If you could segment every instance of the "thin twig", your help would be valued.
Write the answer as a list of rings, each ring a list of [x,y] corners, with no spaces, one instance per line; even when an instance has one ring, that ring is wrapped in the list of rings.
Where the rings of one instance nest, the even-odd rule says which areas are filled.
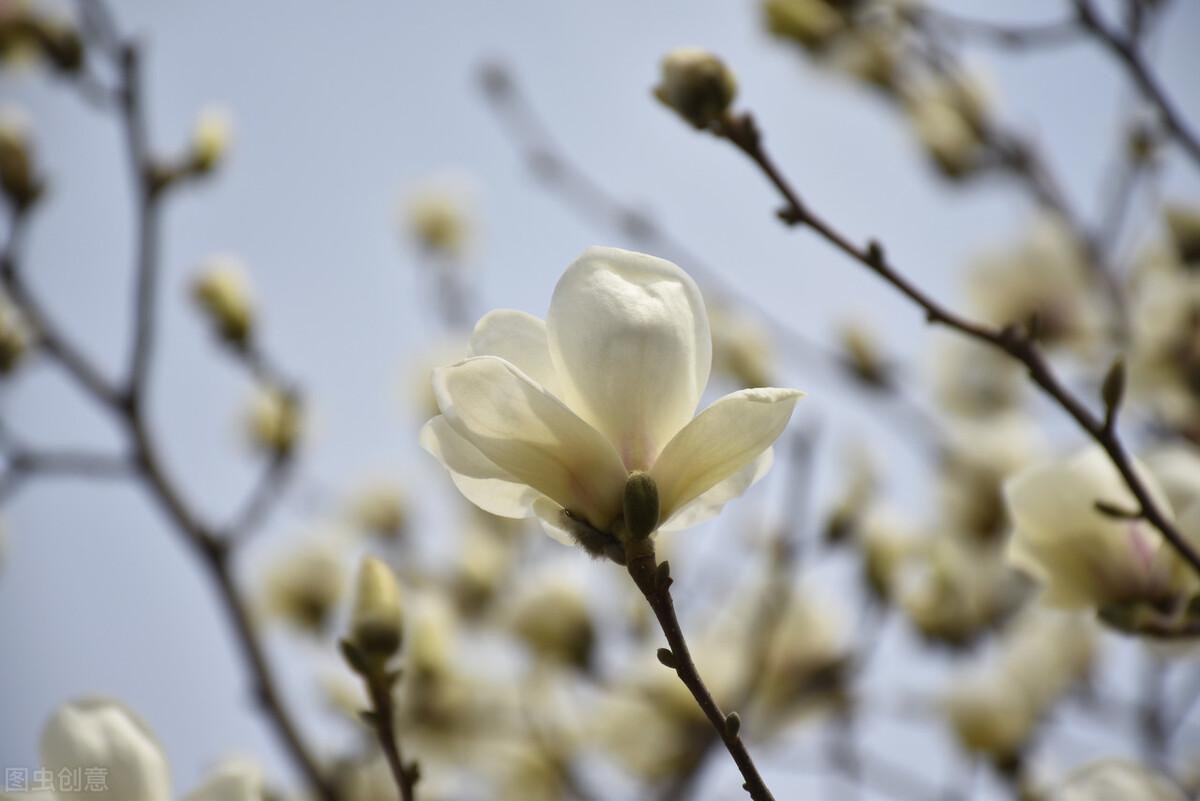
[[[157,242],[157,207],[161,188],[154,184],[139,90],[138,55],[135,46],[127,44],[113,50],[119,54],[121,78],[121,114],[126,130],[127,145],[137,187],[139,239],[137,262],[134,347],[127,386],[118,389],[109,383],[86,357],[72,346],[25,286],[17,264],[25,214],[16,210],[0,263],[0,278],[12,299],[37,335],[37,345],[122,423],[131,448],[133,473],[208,568],[235,632],[239,648],[247,664],[258,699],[297,768],[320,801],[337,801],[337,794],[302,739],[279,694],[252,621],[250,610],[234,580],[230,549],[188,504],[174,480],[165,471],[141,401],[149,375],[155,337],[155,290],[159,270]],[[94,17],[93,26],[112,27],[106,9]]]
[[[881,245],[874,240],[864,247],[857,245],[806,206],[768,155],[752,117],[748,114],[737,116],[727,114],[712,130],[716,135],[729,141],[753,161],[783,198],[785,205],[778,214],[786,224],[808,227],[832,245],[886,281],[924,311],[928,322],[945,326],[1002,351],[1026,366],[1031,380],[1061,407],[1105,451],[1139,505],[1138,514],[1148,521],[1195,570],[1200,574],[1200,553],[1179,531],[1150,494],[1117,433],[1115,426],[1107,425],[1062,384],[1031,337],[1012,326],[997,328],[971,320],[952,311],[931,298],[893,266]]]
[[[1004,47],[1018,50],[1055,46],[1078,41],[1084,35],[1076,19],[1071,18],[1047,22],[1018,24],[992,22],[959,15],[939,8],[915,5],[910,7],[901,6],[901,12],[912,21],[925,21],[950,33],[991,42]]]
[[[154,331],[157,306],[155,302],[159,273],[158,249],[161,187],[156,181],[143,108],[139,51],[133,44],[125,44],[120,51],[120,106],[136,201],[136,226],[137,232],[134,315],[135,324],[127,385],[127,403],[141,405],[148,377],[155,340]]]
[[[1106,22],[1090,0],[1073,0],[1081,26],[1112,52],[1124,66],[1129,76],[1147,101],[1156,108],[1165,128],[1188,154],[1195,165],[1200,166],[1200,140],[1190,126],[1151,70],[1137,42],[1138,30],[1134,30],[1128,35],[1115,30]]]
[[[670,591],[671,580],[666,562],[658,564],[655,558],[652,540],[646,539],[639,543],[643,550],[629,558],[627,568],[632,579],[649,604],[661,627],[670,650],[660,649],[660,659],[669,660],[671,667],[690,692],[697,704],[720,738],[745,780],[743,787],[754,801],[775,801],[740,736],[736,719],[726,716],[707,688],[692,658],[676,614]]]
[[[733,695],[735,708],[750,705],[758,692],[766,672],[761,668],[769,657],[786,610],[792,599],[795,567],[803,551],[802,534],[808,517],[807,507],[812,487],[812,464],[816,443],[817,429],[813,428],[796,435],[787,448],[789,471],[785,483],[788,487],[787,506],[783,518],[765,549],[767,571],[747,638],[745,664],[750,666],[741,685]],[[658,801],[681,801],[687,798],[704,762],[718,741],[717,732],[705,729],[705,737],[698,739],[688,763],[658,797]]]
[[[384,675],[364,676],[372,706],[371,712],[365,716],[375,733],[390,769],[402,801],[414,801],[416,794],[415,790],[420,774],[416,763],[405,763],[400,745],[396,737],[391,683]]]
[[[0,281],[32,330],[38,347],[64,367],[68,376],[74,380],[92,397],[105,406],[112,408],[119,404],[118,392],[71,341],[53,325],[48,314],[26,284],[18,265],[28,211],[14,209],[11,215],[10,234],[0,258]]]

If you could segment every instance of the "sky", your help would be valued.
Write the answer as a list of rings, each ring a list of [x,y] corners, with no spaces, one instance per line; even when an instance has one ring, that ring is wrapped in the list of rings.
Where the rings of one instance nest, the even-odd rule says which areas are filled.
[[[1029,222],[1030,206],[1002,182],[964,193],[939,181],[924,164],[906,127],[869,94],[765,36],[755,3],[683,0],[589,3],[363,0],[337,5],[300,0],[165,2],[114,1],[117,22],[144,46],[151,141],[164,153],[183,149],[199,108],[215,103],[230,109],[236,130],[233,153],[218,175],[169,199],[164,228],[161,357],[152,380],[151,415],[171,469],[185,477],[187,496],[204,509],[231,509],[256,471],[237,428],[251,386],[219,352],[187,300],[187,283],[199,263],[213,254],[237,254],[251,272],[267,350],[302,383],[312,400],[315,427],[302,475],[312,486],[346,488],[379,475],[420,486],[432,468],[414,442],[418,419],[409,402],[420,355],[439,338],[426,301],[422,259],[398,233],[398,210],[415,185],[445,178],[467,183],[480,230],[471,267],[479,308],[512,307],[543,315],[558,274],[588,245],[629,243],[600,224],[578,218],[534,181],[482,98],[477,71],[489,60],[506,63],[570,155],[617,195],[648,211],[725,277],[799,332],[828,342],[840,321],[867,318],[899,357],[919,369],[930,334],[910,306],[817,240],[779,226],[768,186],[732,148],[690,131],[649,96],[661,54],[676,45],[703,45],[722,55],[738,74],[741,104],[755,112],[774,152],[811,204],[855,237],[878,236],[900,265],[938,296],[956,298],[964,262],[982,245],[1003,243]],[[288,770],[254,708],[206,577],[155,507],[132,485],[49,481],[26,486],[2,512],[10,540],[0,576],[0,765],[35,765],[41,724],[58,703],[82,695],[116,695],[144,715],[164,744],[183,792],[215,758],[238,751],[260,756],[275,776]],[[35,74],[0,75],[0,98],[26,108],[52,189],[28,231],[26,263],[31,282],[76,341],[111,375],[125,362],[130,308],[131,200],[118,127],[62,85]],[[1058,166],[1071,196],[1086,210],[1098,209],[1097,176],[1109,161],[1126,84],[1110,61],[1090,45],[1050,53],[976,57],[1006,118],[1031,132]],[[0,415],[30,443],[113,445],[119,433],[49,365],[39,364],[0,391]],[[896,465],[910,459],[898,437],[825,373],[800,370],[788,379],[809,393],[799,416],[835,433],[858,428]],[[1200,3],[1177,2],[1159,39],[1156,65],[1187,117],[1199,121]],[[292,502],[240,564],[244,581],[303,527],[305,503]],[[1060,4],[1024,0],[1005,5],[1010,19],[1047,19]],[[1166,188],[1171,196],[1200,201],[1200,179],[1184,166]],[[297,697],[309,692],[309,675],[284,663],[285,691]],[[986,17],[996,5],[980,1],[942,5]],[[305,726],[320,726],[319,712],[305,709]]]

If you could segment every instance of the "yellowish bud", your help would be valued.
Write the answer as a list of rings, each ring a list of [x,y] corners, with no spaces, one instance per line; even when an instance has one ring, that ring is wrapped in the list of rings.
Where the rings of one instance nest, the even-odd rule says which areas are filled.
[[[449,179],[427,185],[413,193],[404,204],[404,225],[418,245],[428,252],[458,260],[466,253],[471,233],[468,188],[459,181]]]
[[[294,396],[276,388],[262,390],[252,403],[247,422],[248,433],[253,444],[266,451],[277,454],[287,453],[294,447],[301,434],[303,425],[301,409],[298,402]]]
[[[703,49],[687,47],[673,50],[664,57],[661,66],[661,80],[654,93],[658,100],[681,115],[686,120],[697,128],[705,128],[716,122],[728,109],[736,94],[737,85],[734,75],[717,56]]]
[[[40,194],[42,187],[35,171],[27,117],[18,109],[6,108],[0,112],[0,186],[16,208],[23,209],[32,204]]]
[[[845,27],[845,22],[841,14],[825,0],[764,0],[763,9],[768,30],[774,35],[795,41],[807,49],[818,50],[830,43]]]
[[[226,341],[236,345],[244,345],[250,338],[253,328],[254,310],[245,273],[240,263],[230,257],[216,257],[206,264],[193,281],[192,293],[195,300],[210,318],[218,334]]]
[[[29,335],[26,324],[16,308],[0,296],[0,377],[9,374],[21,360],[28,349]]]
[[[362,561],[357,582],[357,594],[351,622],[350,640],[367,657],[383,661],[394,655],[399,648],[403,632],[403,612],[399,587],[392,569],[377,557],[368,556]]]
[[[212,170],[227,154],[232,138],[232,122],[230,114],[226,109],[218,107],[209,107],[200,112],[193,133],[191,149],[191,165],[196,172],[204,173]]]
[[[1181,262],[1188,266],[1200,266],[1200,208],[1171,204],[1165,209],[1165,219],[1172,242]]]
[[[380,485],[367,488],[360,493],[353,505],[352,514],[355,523],[367,533],[385,540],[397,540],[403,536],[408,523],[409,511],[408,500],[398,488],[386,485]]]

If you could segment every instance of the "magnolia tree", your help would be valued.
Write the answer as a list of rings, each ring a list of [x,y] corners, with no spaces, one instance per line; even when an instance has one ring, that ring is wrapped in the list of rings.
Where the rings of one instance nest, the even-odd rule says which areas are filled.
[[[0,4],[0,56],[58,76],[58,85],[120,121],[132,170],[137,227],[131,354],[118,376],[93,363],[28,283],[23,238],[48,185],[35,141],[16,115],[0,124],[0,179],[8,218],[0,271],[0,374],[15,383],[35,358],[51,363],[122,432],[119,450],[42,449],[6,425],[0,498],[57,475],[130,481],[142,489],[211,580],[263,715],[295,775],[266,775],[252,755],[222,762],[187,796],[173,786],[163,747],[139,716],[115,698],[65,699],[40,734],[40,784],[6,775],[11,797],[218,801],[434,799],[827,798],[1182,801],[1200,791],[1200,744],[1188,719],[1200,696],[1194,652],[1200,617],[1200,208],[1158,199],[1167,172],[1200,170],[1200,139],[1145,55],[1148,40],[1167,12],[1167,0],[1060,3],[1052,23],[1004,26],[894,0],[766,0],[758,13],[781,47],[870,88],[915,133],[935,174],[967,191],[987,177],[1003,177],[1037,206],[1028,235],[972,263],[966,298],[935,298],[881,240],[859,240],[792,181],[750,109],[739,103],[736,65],[694,47],[670,51],[646,84],[685,136],[738,152],[763,181],[762,210],[893,289],[895,301],[947,332],[927,387],[862,326],[845,330],[835,351],[812,346],[641,212],[625,206],[554,145],[541,118],[503,65],[482,70],[484,96],[547,189],[640,251],[592,246],[563,268],[544,318],[502,308],[482,314],[469,274],[471,220],[455,191],[419,191],[406,209],[406,227],[431,265],[445,345],[414,360],[426,422],[409,433],[444,489],[419,503],[452,502],[453,531],[410,530],[406,497],[386,487],[356,494],[341,530],[296,543],[255,579],[235,572],[240,550],[288,494],[306,435],[305,394],[265,351],[247,274],[234,258],[214,259],[195,274],[192,297],[222,352],[260,388],[246,430],[262,457],[262,475],[231,514],[193,505],[186,472],[169,470],[146,405],[157,349],[162,208],[175,194],[221,170],[231,126],[222,112],[202,112],[189,145],[164,154],[148,142],[141,52],[98,0],[81,0],[74,18],[61,19],[34,2]],[[1081,215],[1059,186],[1053,164],[999,114],[961,60],[963,47],[1053,48],[1074,41],[1110,56],[1138,97],[1098,220]],[[799,390],[771,385],[797,351],[833,367],[802,383],[807,393],[856,392],[931,455],[925,475],[936,501],[918,518],[881,489],[893,462],[876,449],[829,461]],[[314,690],[357,737],[341,743],[298,722],[295,707],[313,701],[284,696],[262,636],[281,626],[343,660],[340,674]],[[721,513],[774,468],[786,502],[767,525]],[[1113,750],[1071,747],[1072,726],[1106,730]],[[722,532],[716,547],[699,553],[685,530],[705,522]],[[815,594],[809,576],[850,565],[835,593]],[[1134,197],[1153,197],[1154,219],[1131,231]],[[841,490],[809,502],[816,473],[832,474]],[[906,692],[903,682],[932,676],[932,690]],[[584,590],[602,580],[606,604]]]

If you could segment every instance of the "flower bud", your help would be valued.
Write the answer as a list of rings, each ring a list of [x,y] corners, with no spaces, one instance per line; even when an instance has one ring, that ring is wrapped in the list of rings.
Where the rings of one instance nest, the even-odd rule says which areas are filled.
[[[293,395],[276,388],[261,390],[252,404],[247,421],[248,433],[252,443],[257,447],[274,455],[288,454],[294,447],[302,432],[303,424],[301,408],[297,400]]]
[[[463,181],[449,180],[432,183],[418,190],[406,201],[404,209],[405,227],[421,248],[430,253],[459,260],[467,250],[471,232],[470,216],[468,212],[470,196],[469,188]]]
[[[192,293],[195,300],[209,317],[219,336],[229,343],[240,346],[247,343],[252,333],[254,318],[254,308],[249,294],[248,283],[240,263],[228,257],[218,257],[210,261],[193,281]]]
[[[154,735],[140,718],[117,701],[98,699],[86,699],[65,704],[57,709],[46,725],[41,738],[41,760],[46,769],[56,776],[61,771],[77,772],[83,769],[100,769],[104,772],[106,789],[98,798],[149,801],[172,798],[169,767],[162,749]]]
[[[889,369],[880,350],[878,343],[868,328],[860,324],[852,323],[843,327],[840,333],[841,343],[845,365],[856,378],[871,387],[886,387],[890,380]]]
[[[1187,267],[1200,267],[1200,209],[1178,205],[1168,205],[1165,212],[1166,223],[1172,242],[1181,262]]]
[[[522,592],[513,611],[512,625],[517,637],[537,656],[585,671],[591,666],[596,638],[596,631],[585,599],[577,583],[566,581],[559,577],[541,581]]]
[[[768,30],[774,35],[791,40],[810,50],[819,50],[829,44],[845,27],[845,20],[828,0],[765,0],[763,7]]]
[[[623,500],[624,516],[626,527],[631,537],[635,540],[646,539],[659,525],[660,507],[657,485],[649,474],[641,471],[634,471],[628,478],[625,485]]]
[[[0,188],[17,209],[24,209],[31,205],[41,193],[42,186],[34,168],[28,120],[20,110],[8,108],[0,112]]]
[[[658,100],[678,113],[696,128],[705,128],[716,122],[728,109],[736,94],[736,78],[723,62],[710,52],[697,48],[678,48],[668,53],[661,63],[661,82],[653,91]]]
[[[351,622],[350,640],[366,657],[382,662],[394,655],[399,648],[403,632],[403,612],[399,587],[391,568],[378,558],[369,556],[362,561],[357,583],[357,594]]]
[[[396,541],[403,537],[408,524],[410,510],[407,499],[400,489],[386,485],[366,487],[356,499],[352,508],[352,516],[355,524],[365,532],[382,540]]]
[[[1114,758],[1096,761],[1079,768],[1054,787],[1048,797],[1056,801],[1094,801],[1106,798],[1146,801],[1185,801],[1186,795],[1172,779],[1165,775],[1132,762]]]
[[[323,636],[332,614],[344,595],[346,589],[341,553],[325,532],[288,553],[270,568],[265,578],[265,612],[303,632]]]
[[[54,19],[45,18],[38,22],[40,44],[45,58],[59,70],[68,73],[76,73],[83,64],[83,42],[78,32],[70,23]]]
[[[232,124],[230,115],[226,109],[217,107],[210,107],[201,111],[194,128],[191,149],[191,168],[198,173],[208,173],[227,155],[232,137]]]
[[[29,335],[26,324],[16,308],[9,303],[5,298],[0,297],[0,377],[10,374],[24,356],[28,348],[29,340]]]
[[[1008,548],[1008,561],[1043,584],[1047,604],[1067,608],[1099,608],[1144,601],[1167,609],[1197,590],[1196,576],[1156,529],[1143,519],[1117,518],[1100,510],[1096,503],[1115,509],[1137,510],[1136,500],[1103,450],[1096,445],[1068,459],[1025,469],[1007,482],[1003,493],[1016,530]],[[1171,508],[1160,486],[1139,462],[1134,467],[1160,508],[1171,516]]]

